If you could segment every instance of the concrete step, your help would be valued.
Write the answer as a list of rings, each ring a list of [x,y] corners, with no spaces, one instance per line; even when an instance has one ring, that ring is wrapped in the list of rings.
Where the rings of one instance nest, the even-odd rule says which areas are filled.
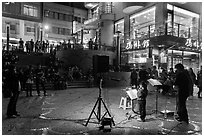
[[[76,81],[68,82],[68,86],[66,87],[71,88],[84,88],[89,87],[88,81],[84,80],[79,80],[81,81]]]

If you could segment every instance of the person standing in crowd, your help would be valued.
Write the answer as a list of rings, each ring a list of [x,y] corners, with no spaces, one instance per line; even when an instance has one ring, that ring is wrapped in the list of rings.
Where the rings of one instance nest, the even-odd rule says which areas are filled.
[[[28,41],[26,41],[25,46],[26,48],[26,52],[29,53],[30,53],[30,42]]]
[[[24,91],[25,89],[25,84],[26,86],[25,81],[25,77],[24,76],[25,72],[23,68],[19,68],[19,69],[18,73],[21,86],[21,91]]]
[[[69,50],[71,47],[71,43],[69,38],[68,43],[68,45],[67,43]]]
[[[33,52],[34,47],[34,43],[33,39],[31,39],[30,44],[30,51]]]
[[[28,98],[30,92],[30,96],[34,96],[32,94],[32,85],[34,82],[33,70],[31,65],[29,65],[29,66],[25,73],[26,81],[26,95]]]
[[[40,96],[39,84],[40,86],[41,84],[41,88],[42,87],[44,92],[44,96],[46,96],[45,84],[44,86],[45,82],[45,78],[43,70],[41,65],[39,64],[36,70],[36,74],[35,72],[36,76],[36,88],[38,96]]]
[[[154,79],[158,79],[158,72],[156,68],[156,66],[153,66],[151,74],[152,74],[152,78]]]
[[[145,68],[145,66],[142,66],[140,70],[139,71],[139,77],[138,82],[141,83],[139,82],[143,81],[147,82],[148,77],[148,73]]]
[[[138,120],[142,120],[140,121],[145,122],[146,112],[146,98],[148,94],[147,85],[145,81],[141,81],[139,84],[139,86],[137,94],[138,98],[137,98],[140,115],[140,119]]]
[[[20,38],[19,45],[19,51],[22,51],[23,53],[24,49],[24,40],[23,42],[22,38]]]
[[[137,85],[138,76],[137,72],[135,67],[134,67],[131,73],[130,78],[131,82],[131,86],[133,86],[137,87],[138,83]]]
[[[36,41],[34,47],[35,45],[35,52],[39,52],[39,41],[38,40]]]
[[[202,90],[202,66],[200,66],[200,69],[197,74],[197,83],[196,81],[197,86],[199,89],[198,93],[196,94],[198,94],[198,98],[201,98]]]
[[[88,43],[90,51],[91,50],[93,49],[93,42],[91,38]]]
[[[41,47],[41,51],[39,52],[44,53],[45,53],[46,43],[44,40]]]
[[[10,100],[7,108],[7,118],[16,118],[17,116],[21,116],[20,115],[16,110],[17,101],[19,96],[20,89],[20,85],[19,76],[15,66],[11,65],[9,69],[9,72],[7,76],[9,82],[7,83],[8,85],[8,90],[10,90],[11,94]]]
[[[196,82],[196,77],[195,73],[194,73],[192,68],[188,68],[190,69],[188,71],[193,84],[193,87]],[[193,96],[193,90],[192,88],[190,95],[191,96]]]
[[[170,68],[169,73],[168,71],[168,76],[173,80],[175,76],[175,72],[174,72],[173,68]]]
[[[44,53],[47,53],[48,51],[49,46],[49,42],[50,41],[46,40]]]
[[[180,63],[175,65],[176,72],[176,76],[174,86],[175,86],[174,88],[177,92],[177,117],[176,115],[175,119],[180,122],[183,121],[187,123],[187,124],[189,123],[188,114],[186,106],[186,101],[189,96],[190,92],[191,89],[189,88],[193,85],[192,84],[188,71],[184,69],[184,66]]]

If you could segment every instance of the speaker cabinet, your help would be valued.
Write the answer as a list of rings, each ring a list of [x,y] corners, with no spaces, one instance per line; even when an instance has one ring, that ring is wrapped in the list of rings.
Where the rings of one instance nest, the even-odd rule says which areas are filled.
[[[107,72],[109,71],[109,56],[104,56],[94,55],[93,58],[93,70],[94,74],[98,73]]]

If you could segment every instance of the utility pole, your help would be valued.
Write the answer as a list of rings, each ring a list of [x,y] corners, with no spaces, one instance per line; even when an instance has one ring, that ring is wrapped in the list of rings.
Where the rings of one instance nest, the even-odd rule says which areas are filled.
[[[7,38],[7,51],[9,51],[9,43],[10,39],[9,41],[10,35],[10,27],[8,23],[6,26]]]

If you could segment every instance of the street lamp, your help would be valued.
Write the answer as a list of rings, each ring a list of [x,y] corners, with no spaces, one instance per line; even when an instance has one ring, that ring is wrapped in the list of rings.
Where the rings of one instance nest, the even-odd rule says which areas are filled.
[[[50,28],[48,27],[50,26],[46,25],[44,26],[45,30],[48,30]]]
[[[49,25],[46,24],[44,27],[45,31],[45,37],[49,38],[48,37],[48,35]]]
[[[7,51],[9,51],[9,43],[10,39],[9,41],[10,35],[10,25],[8,23],[6,26],[7,38],[7,44],[6,48],[7,46]]]
[[[120,35],[121,31],[117,31],[115,32],[117,35],[117,40],[116,38],[117,42],[117,51],[116,49],[117,55],[116,56],[117,60],[116,63],[117,67],[120,67],[121,62],[121,58],[120,51],[121,53],[120,48]]]

